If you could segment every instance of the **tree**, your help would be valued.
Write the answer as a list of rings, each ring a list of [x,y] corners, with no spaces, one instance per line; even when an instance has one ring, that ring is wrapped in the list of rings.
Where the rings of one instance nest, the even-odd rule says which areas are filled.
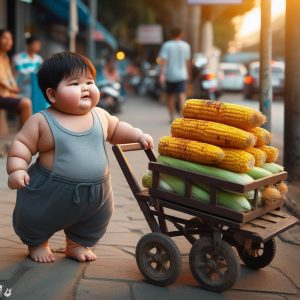
[[[285,111],[284,134],[284,165],[289,174],[289,181],[300,180],[300,84],[299,86],[300,78],[300,57],[299,53],[300,45],[300,33],[298,23],[299,18],[300,19],[300,0],[288,0],[286,6],[286,48],[285,60],[286,64],[285,79]]]

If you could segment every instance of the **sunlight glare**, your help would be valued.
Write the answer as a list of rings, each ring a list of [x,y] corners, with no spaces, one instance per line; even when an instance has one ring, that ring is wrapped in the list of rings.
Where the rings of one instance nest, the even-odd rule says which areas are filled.
[[[246,37],[256,32],[260,31],[260,1],[256,0],[256,3],[254,8],[243,16],[239,16],[235,17],[232,21],[234,24],[238,29],[236,37],[237,39]],[[272,20],[273,20],[285,14],[285,1],[287,0],[273,0],[272,3]]]

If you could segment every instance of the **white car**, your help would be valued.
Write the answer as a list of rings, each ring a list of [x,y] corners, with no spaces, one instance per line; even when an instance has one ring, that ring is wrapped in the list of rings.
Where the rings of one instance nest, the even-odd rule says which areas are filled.
[[[242,64],[238,63],[220,63],[220,75],[221,83],[223,90],[234,91],[241,91],[243,90],[244,82],[244,78],[247,72],[247,71],[246,67]]]

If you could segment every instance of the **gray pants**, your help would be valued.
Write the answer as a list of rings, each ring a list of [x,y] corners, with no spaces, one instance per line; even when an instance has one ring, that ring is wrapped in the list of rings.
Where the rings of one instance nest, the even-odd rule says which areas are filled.
[[[97,242],[105,233],[113,211],[113,197],[109,175],[95,181],[81,182],[74,181],[54,175],[48,170],[36,163],[29,168],[30,184],[18,191],[16,204],[13,215],[13,225],[16,233],[25,244],[32,247],[40,245],[45,242],[56,232],[63,229],[67,237],[73,241],[86,247],[90,247],[96,244]]]

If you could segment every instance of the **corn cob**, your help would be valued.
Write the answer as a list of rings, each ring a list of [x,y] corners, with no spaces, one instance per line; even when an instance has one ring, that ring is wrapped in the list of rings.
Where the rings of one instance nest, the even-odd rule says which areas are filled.
[[[266,161],[266,159],[267,157],[265,152],[257,148],[253,147],[250,147],[243,149],[253,155],[255,159],[255,164],[253,164],[257,167],[261,167]]]
[[[257,140],[255,146],[256,147],[258,147],[269,144],[271,141],[271,133],[265,129],[260,127],[256,127],[254,128],[249,130],[249,132],[256,136]]]
[[[216,146],[191,140],[174,137],[165,136],[160,139],[158,147],[158,152],[162,155],[168,156],[189,161],[207,164],[214,164],[220,161],[224,158],[224,153],[222,149]]]
[[[276,162],[276,161],[278,158],[279,154],[279,150],[277,148],[270,146],[260,146],[262,147],[258,147],[258,149],[263,150],[266,154],[266,162],[269,163]]]
[[[219,146],[234,148],[240,148],[251,147],[255,145],[256,139],[254,135],[248,132],[238,128],[223,124],[215,122],[194,119],[186,118],[177,118],[172,122],[171,128],[172,136],[194,140]]]
[[[185,102],[183,110],[183,116],[186,118],[202,119],[203,120],[213,121],[247,130],[251,129],[255,127],[260,126],[266,121],[266,117],[260,112],[254,109],[244,106],[228,103],[216,101],[209,100],[195,99],[190,99]]]
[[[253,155],[243,150],[230,148],[222,148],[225,154],[225,156],[222,161],[216,164],[216,166],[221,168],[235,172],[244,173],[248,172],[254,167],[255,159]]]

